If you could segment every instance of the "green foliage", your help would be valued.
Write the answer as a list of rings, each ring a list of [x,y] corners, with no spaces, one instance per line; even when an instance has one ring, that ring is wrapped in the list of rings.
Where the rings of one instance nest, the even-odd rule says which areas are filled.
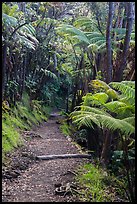
[[[120,82],[112,82],[108,84],[110,85],[117,90],[119,90],[126,98],[131,99],[132,99],[134,105],[135,101],[135,82],[133,82],[133,81],[128,83],[123,81],[124,82],[118,83]]]
[[[102,93],[102,91],[101,93],[93,94],[89,93],[82,99],[84,100],[83,104],[79,108],[82,110],[77,110],[71,113],[71,116],[73,121],[79,128],[83,126],[89,127],[93,128],[93,124],[95,124],[101,128],[107,128],[111,130],[112,131],[119,130],[122,135],[126,135],[128,136],[135,133],[135,126],[133,125],[134,109],[134,102],[129,105],[123,102],[119,101],[115,101],[109,102],[105,101],[107,98],[104,92],[104,97],[105,95],[104,102],[102,97],[101,99]],[[133,100],[134,98],[134,89],[128,86],[122,82],[120,83],[112,82],[111,85],[115,86],[118,90],[122,91],[122,95],[119,96],[121,97],[125,97],[125,96]],[[93,80],[92,84],[93,84],[95,88],[101,88],[105,87],[106,92],[106,94],[109,89],[109,86],[107,86],[99,80]],[[99,107],[94,108],[89,106],[95,106],[98,105]],[[113,113],[117,113],[116,114],[114,118]]]
[[[2,146],[3,154],[4,154],[12,150],[22,144],[22,142],[18,132],[15,129],[14,124],[13,126],[12,121],[9,121],[9,116],[8,113],[5,117],[5,120],[2,121]]]
[[[19,131],[26,130],[30,130],[30,129],[33,125],[38,124],[43,121],[46,121],[49,114],[51,110],[49,107],[45,107],[44,103],[41,101],[33,100],[31,105],[30,103],[30,100],[28,95],[25,93],[24,92],[22,103],[20,102],[17,103],[16,107],[11,108],[10,111],[6,112],[3,112],[2,117],[2,140],[3,158],[4,158],[5,153],[12,151],[14,148],[20,146],[18,145],[23,145],[23,141],[20,135],[19,136]]]
[[[69,125],[65,122],[64,121],[62,125],[61,123],[60,129],[62,133],[66,136],[70,136],[71,133]]]
[[[105,104],[108,100],[109,97],[108,96],[106,93],[100,92],[101,93],[91,94],[92,93],[85,94],[87,95],[83,97],[83,105],[85,106],[98,105]]]
[[[92,164],[87,164],[78,169],[78,174],[76,178],[76,181],[80,184],[81,188],[80,193],[81,191],[82,195],[80,195],[80,200],[83,202],[109,202],[113,201],[113,194],[111,194],[108,190],[109,188],[108,183],[109,183],[110,186],[112,184],[111,179],[110,179],[107,184],[104,181],[108,180],[108,175],[106,171],[98,167],[97,165],[95,166]]]

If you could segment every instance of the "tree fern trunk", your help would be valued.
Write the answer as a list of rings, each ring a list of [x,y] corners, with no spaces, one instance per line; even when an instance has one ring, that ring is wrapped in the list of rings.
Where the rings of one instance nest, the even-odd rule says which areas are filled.
[[[109,130],[104,130],[103,133],[105,137],[102,150],[101,155],[101,163],[106,164],[108,163],[110,156],[111,146],[112,136]]]
[[[93,151],[94,151],[93,154],[94,155],[98,156],[99,154],[99,134],[97,126],[96,125],[94,129],[88,128],[87,129],[87,144],[88,150]]]

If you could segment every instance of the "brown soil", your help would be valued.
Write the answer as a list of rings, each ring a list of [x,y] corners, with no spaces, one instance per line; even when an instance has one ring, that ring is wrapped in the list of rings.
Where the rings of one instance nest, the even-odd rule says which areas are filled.
[[[8,166],[3,167],[2,192],[2,201],[5,202],[79,202],[77,194],[72,193],[60,194],[56,194],[55,191],[56,187],[60,185],[75,184],[74,179],[74,175],[72,172],[76,170],[81,163],[85,163],[89,160],[82,158],[77,158],[59,159],[44,161],[45,160],[40,161],[36,160],[34,156],[43,155],[62,154],[75,153],[79,153],[80,151],[73,142],[67,139],[60,131],[59,126],[60,126],[57,122],[58,118],[56,114],[46,122],[31,131],[25,131],[22,135],[24,139],[25,144],[26,145],[18,149],[13,153],[9,155],[9,162]]]

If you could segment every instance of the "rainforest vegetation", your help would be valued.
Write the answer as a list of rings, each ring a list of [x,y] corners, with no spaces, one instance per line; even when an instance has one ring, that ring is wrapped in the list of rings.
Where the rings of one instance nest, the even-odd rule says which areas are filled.
[[[95,161],[94,164],[88,164],[82,167],[79,171],[78,181],[84,188],[86,193],[81,196],[81,200],[90,202],[107,201],[103,192],[109,190],[104,187],[105,184],[110,183],[117,189],[117,193],[126,201],[135,201],[135,18],[135,2],[2,2],[2,160],[4,165],[8,153],[19,147],[23,144],[20,133],[25,130],[30,130],[34,125],[38,125],[47,120],[51,111],[55,109],[60,111],[66,118],[62,123],[60,128],[64,135],[68,135],[86,151],[92,154]],[[103,171],[107,172],[107,177],[103,177]]]

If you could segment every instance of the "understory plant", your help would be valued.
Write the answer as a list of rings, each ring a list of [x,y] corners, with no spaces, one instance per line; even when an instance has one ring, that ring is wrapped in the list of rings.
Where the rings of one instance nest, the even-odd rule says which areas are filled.
[[[46,121],[48,116],[50,112],[50,108],[45,106],[44,102],[40,101],[34,100],[30,102],[30,100],[27,94],[25,94],[24,93],[22,102],[18,102],[17,101],[16,106],[10,107],[10,106],[7,101],[4,101],[2,105],[2,149],[3,159],[5,158],[5,154],[10,152],[21,145],[23,145],[23,141],[21,137],[20,132],[24,130],[29,130],[35,125],[39,125],[42,121]]]
[[[78,168],[77,172],[77,176],[75,178],[76,181],[80,187],[79,197],[80,201],[85,202],[114,202],[127,201],[124,190],[122,189],[121,188],[121,184],[116,178],[114,175],[110,175],[110,173],[104,169],[101,168],[97,161],[96,160],[95,164],[87,163]]]
[[[135,147],[135,82],[133,81],[112,82],[107,85],[106,83],[100,80],[94,80],[90,83],[91,87],[92,85],[93,93],[86,94],[83,98],[82,106],[76,107],[75,111],[71,113],[72,122],[76,124],[78,128],[87,128],[92,130],[96,127],[100,128],[105,135],[101,135],[104,137],[102,144],[102,149],[100,158],[101,162],[105,163],[106,161],[110,162],[113,157],[113,162],[117,151],[123,151],[121,162],[123,168],[119,167],[119,174],[122,174],[122,176],[126,176],[128,192],[127,193],[130,201],[134,201],[135,197],[135,183],[134,179],[135,173],[135,159],[134,155]],[[90,140],[94,143],[91,136]],[[111,148],[113,144],[113,149]],[[112,157],[109,155],[114,155]],[[109,156],[109,160],[107,157]]]

